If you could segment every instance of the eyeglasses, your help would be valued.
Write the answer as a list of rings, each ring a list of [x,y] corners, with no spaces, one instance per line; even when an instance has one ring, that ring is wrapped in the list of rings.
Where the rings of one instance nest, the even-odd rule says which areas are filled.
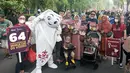
[[[21,20],[25,20],[25,18],[18,18]]]
[[[92,14],[90,15],[94,15],[96,14]]]

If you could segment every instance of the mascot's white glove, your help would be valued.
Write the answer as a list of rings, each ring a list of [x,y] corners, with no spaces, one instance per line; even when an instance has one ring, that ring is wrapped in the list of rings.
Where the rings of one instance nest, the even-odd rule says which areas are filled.
[[[61,35],[62,31],[61,25],[60,24],[57,30],[57,42],[58,42],[62,41]]]

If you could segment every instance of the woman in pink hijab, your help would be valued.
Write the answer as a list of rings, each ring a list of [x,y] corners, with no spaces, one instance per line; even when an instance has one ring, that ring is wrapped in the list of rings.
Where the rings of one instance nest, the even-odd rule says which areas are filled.
[[[61,23],[62,25],[62,33],[63,41],[64,41],[66,36],[70,36],[71,38],[71,33],[72,35],[71,30],[70,26],[72,26],[74,21],[72,19],[71,12],[66,12]]]
[[[73,28],[74,26],[72,37],[72,43],[76,48],[74,52],[75,52],[75,58],[76,60],[80,60],[81,54],[81,48],[80,50],[81,46],[80,41],[80,36],[79,32],[81,24],[81,21],[79,16],[77,15],[75,15],[74,19],[74,23]]]

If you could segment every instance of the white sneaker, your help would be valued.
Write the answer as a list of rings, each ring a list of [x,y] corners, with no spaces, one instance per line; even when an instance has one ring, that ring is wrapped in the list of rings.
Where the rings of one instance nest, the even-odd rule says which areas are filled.
[[[41,71],[42,68],[37,66],[36,68],[36,72],[34,73],[42,73],[42,69]]]
[[[36,69],[36,73],[42,73],[41,69]]]
[[[122,63],[118,66],[121,68],[123,68],[123,64]]]
[[[53,69],[55,69],[59,67],[57,65],[53,63],[53,64],[47,66]]]

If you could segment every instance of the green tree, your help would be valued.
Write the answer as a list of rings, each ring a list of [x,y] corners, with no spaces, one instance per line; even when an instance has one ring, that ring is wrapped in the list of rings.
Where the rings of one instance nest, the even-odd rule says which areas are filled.
[[[96,8],[96,7],[100,9],[102,7],[103,7],[103,1],[105,0],[2,0],[0,3],[1,8],[5,10],[5,9],[9,10],[10,9],[17,10],[15,11],[21,12],[25,9],[28,9],[30,12],[30,10],[34,10],[34,14],[39,8],[42,10],[48,9],[52,9],[56,11],[59,11],[68,9],[83,10],[89,8]],[[100,1],[99,5],[98,3],[96,2],[99,2]],[[102,5],[101,7],[100,5],[101,3]]]
[[[0,2],[0,8],[4,11],[5,15],[7,15],[12,12],[22,12],[25,7],[24,6],[22,3],[22,1],[12,0],[3,0],[1,1]]]

